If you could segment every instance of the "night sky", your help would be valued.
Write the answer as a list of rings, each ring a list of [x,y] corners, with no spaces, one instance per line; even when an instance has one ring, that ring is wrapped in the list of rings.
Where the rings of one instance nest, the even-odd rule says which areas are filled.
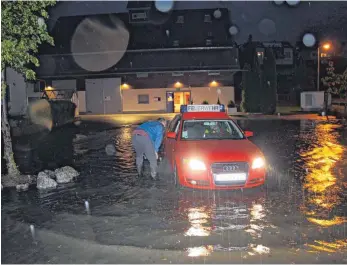
[[[263,41],[286,41],[295,42],[299,40],[304,32],[310,31],[318,34],[318,39],[336,39],[343,41],[347,41],[347,2],[339,1],[301,1],[296,7],[291,7],[285,3],[277,5],[272,1],[203,1],[196,2],[191,1],[180,1],[175,3],[174,9],[197,9],[227,7],[230,11],[230,20],[239,28],[239,32],[235,39],[239,43],[245,42],[249,34],[252,34],[254,40]],[[52,27],[58,18],[62,16],[70,16],[92,14],[119,13],[126,12],[127,1],[121,2],[108,1],[100,2],[90,1],[76,2],[69,1],[65,2],[59,2],[52,10],[49,25]]]

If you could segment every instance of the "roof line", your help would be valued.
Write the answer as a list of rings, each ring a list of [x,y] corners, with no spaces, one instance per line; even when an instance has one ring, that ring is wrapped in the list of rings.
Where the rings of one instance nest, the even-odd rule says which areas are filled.
[[[142,49],[126,50],[125,53],[148,52],[152,52],[171,51],[192,51],[199,50],[197,51],[204,50],[216,50],[233,49],[238,47],[232,46],[214,46],[212,47],[194,47],[174,48],[168,48],[148,49]],[[122,52],[122,50],[108,50],[110,51],[100,52],[95,52],[75,53],[71,53],[51,54],[42,54],[38,56],[41,57],[45,57],[52,56],[50,57],[59,56],[63,56],[68,55],[66,56],[81,55],[102,54],[116,52]]]
[[[127,72],[107,73],[103,73],[83,74],[77,74],[57,75],[46,76],[44,75],[40,75],[39,78],[65,78],[74,77],[95,76],[109,76],[130,75],[135,75],[141,73],[153,74],[170,73],[177,72],[177,71],[168,70],[166,71],[147,71]],[[219,70],[213,69],[215,70],[183,70],[178,72],[186,73],[199,73],[218,72],[233,72],[246,71],[242,69],[223,69]]]

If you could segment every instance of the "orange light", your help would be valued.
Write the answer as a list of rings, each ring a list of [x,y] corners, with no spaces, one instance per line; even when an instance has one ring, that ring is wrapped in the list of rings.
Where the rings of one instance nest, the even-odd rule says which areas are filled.
[[[332,46],[328,43],[327,43],[323,45],[323,48],[327,50],[329,50],[331,47]]]
[[[126,83],[123,83],[121,86],[122,89],[128,89],[129,87],[130,86]]]
[[[177,81],[174,85],[175,88],[179,88],[183,86],[182,83],[181,83]]]
[[[211,87],[215,87],[218,86],[218,82],[214,81],[213,80],[210,84]]]

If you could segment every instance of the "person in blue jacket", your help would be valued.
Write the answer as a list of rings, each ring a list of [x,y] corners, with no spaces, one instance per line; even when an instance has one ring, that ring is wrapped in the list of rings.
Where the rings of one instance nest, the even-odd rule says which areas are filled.
[[[164,118],[160,118],[155,121],[149,121],[142,124],[135,129],[132,135],[132,144],[135,150],[136,154],[136,163],[138,174],[140,177],[142,174],[143,160],[145,155],[150,164],[151,172],[151,177],[156,180],[157,174],[157,168],[158,152],[162,142],[164,136],[166,124],[166,120]]]

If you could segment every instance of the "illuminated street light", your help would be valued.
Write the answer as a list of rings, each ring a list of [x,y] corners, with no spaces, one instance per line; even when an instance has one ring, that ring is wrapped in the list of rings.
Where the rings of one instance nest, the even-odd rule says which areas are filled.
[[[331,44],[327,43],[322,46],[322,47],[327,50],[329,50],[331,46],[329,45]]]

